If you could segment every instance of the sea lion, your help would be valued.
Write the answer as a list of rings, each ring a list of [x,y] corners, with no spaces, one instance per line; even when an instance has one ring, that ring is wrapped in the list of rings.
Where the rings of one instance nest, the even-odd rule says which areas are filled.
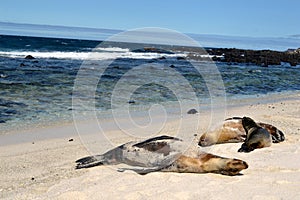
[[[246,137],[246,133],[243,127],[242,122],[242,118],[240,117],[233,117],[225,120],[221,126],[217,128],[213,131],[202,134],[199,140],[198,146],[209,146],[214,144],[231,143],[235,143],[242,142],[244,141]],[[278,143],[284,141],[285,139],[284,133],[280,130],[274,126],[266,123],[258,122],[257,124],[262,127],[266,129],[272,136],[272,142],[274,143]]]
[[[250,152],[254,150],[254,149],[267,147],[271,146],[272,142],[272,138],[270,133],[264,128],[255,123],[254,120],[248,117],[243,117],[242,120],[242,124],[246,132],[246,136],[247,136],[245,141],[242,145],[238,152]]]
[[[198,145],[203,147],[205,146],[209,146],[214,144],[231,143],[243,142],[246,138],[246,134],[243,127],[240,119],[237,119],[234,118],[230,119],[226,119],[221,126],[217,128],[212,131],[202,134],[199,140],[199,141]]]
[[[248,164],[244,161],[237,159],[225,158],[211,154],[199,151],[192,155],[185,151],[185,143],[181,139],[174,137],[164,135],[145,140],[140,142],[129,142],[119,146],[101,155],[87,156],[76,161],[77,164],[76,169],[93,167],[100,165],[114,165],[122,163],[133,167],[130,168],[120,168],[119,171],[132,170],[140,174],[145,174],[157,171],[168,172],[191,173],[217,173],[231,176],[239,174],[241,170],[248,168]]]

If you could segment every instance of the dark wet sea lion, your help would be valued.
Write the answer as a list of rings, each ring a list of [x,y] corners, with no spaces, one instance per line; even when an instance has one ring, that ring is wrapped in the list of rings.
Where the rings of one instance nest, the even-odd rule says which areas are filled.
[[[118,171],[132,170],[140,174],[145,174],[157,171],[168,172],[191,173],[217,173],[227,175],[237,175],[241,170],[249,168],[248,167],[247,163],[238,159],[225,158],[211,154],[199,151],[196,154],[190,155],[184,151],[186,148],[185,143],[179,138],[168,136],[160,136],[152,138],[139,142],[129,142],[119,146],[101,155],[90,156],[82,158],[76,161],[77,164],[76,169],[87,168],[102,165],[114,165],[122,163],[131,166],[128,168],[122,168]]]
[[[242,120],[242,124],[245,130],[246,134],[246,139],[244,143],[242,145],[238,152],[250,152],[254,150],[254,149],[267,147],[271,146],[272,142],[272,138],[270,133],[264,128],[258,125],[255,121],[248,117],[243,117]]]

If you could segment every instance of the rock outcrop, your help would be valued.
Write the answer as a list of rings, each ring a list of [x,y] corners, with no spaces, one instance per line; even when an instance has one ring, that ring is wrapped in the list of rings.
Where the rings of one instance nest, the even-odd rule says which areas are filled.
[[[292,51],[284,51],[284,52],[269,50],[247,50],[231,48],[217,48],[215,49],[207,49],[207,51],[209,55],[213,55],[212,60],[221,62],[232,63],[250,63],[266,67],[270,65],[281,65],[282,62],[287,63],[288,63],[292,66],[296,66],[296,65],[300,64],[300,49],[299,49]]]

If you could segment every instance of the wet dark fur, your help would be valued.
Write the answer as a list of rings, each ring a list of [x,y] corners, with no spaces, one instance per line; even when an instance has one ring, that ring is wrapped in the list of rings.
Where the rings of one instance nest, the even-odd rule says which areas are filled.
[[[248,117],[243,117],[242,120],[242,124],[245,130],[247,136],[245,141],[242,145],[238,152],[250,152],[254,150],[254,149],[261,148],[265,147],[270,146],[271,140],[271,136],[269,132],[268,131],[257,124],[256,125],[255,121]]]

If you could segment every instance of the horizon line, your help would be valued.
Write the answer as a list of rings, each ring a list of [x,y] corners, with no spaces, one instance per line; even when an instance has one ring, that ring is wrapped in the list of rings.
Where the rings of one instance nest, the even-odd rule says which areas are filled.
[[[95,30],[93,31],[99,30],[112,31],[118,33],[132,30],[139,29],[137,28],[130,29],[126,30],[118,29],[104,28],[94,27],[74,26],[62,25],[44,24],[24,23],[20,22],[16,22],[0,21],[0,24],[17,25],[24,25],[29,26],[44,27],[69,28],[78,29]],[[298,34],[294,34],[286,36],[278,36],[274,37],[270,36],[254,36],[234,35],[230,35],[211,33],[182,33],[188,35],[193,35],[212,36],[216,36],[240,38],[255,38],[259,39],[268,38],[278,39],[283,38],[283,39],[287,38],[292,39],[300,39],[300,33]],[[164,29],[168,29],[170,28],[161,28]],[[147,28],[149,27],[145,27],[143,28]],[[158,27],[156,28],[160,28],[162,27]],[[170,29],[171,30],[173,30],[174,29]],[[174,30],[174,31],[178,31],[176,30]]]

